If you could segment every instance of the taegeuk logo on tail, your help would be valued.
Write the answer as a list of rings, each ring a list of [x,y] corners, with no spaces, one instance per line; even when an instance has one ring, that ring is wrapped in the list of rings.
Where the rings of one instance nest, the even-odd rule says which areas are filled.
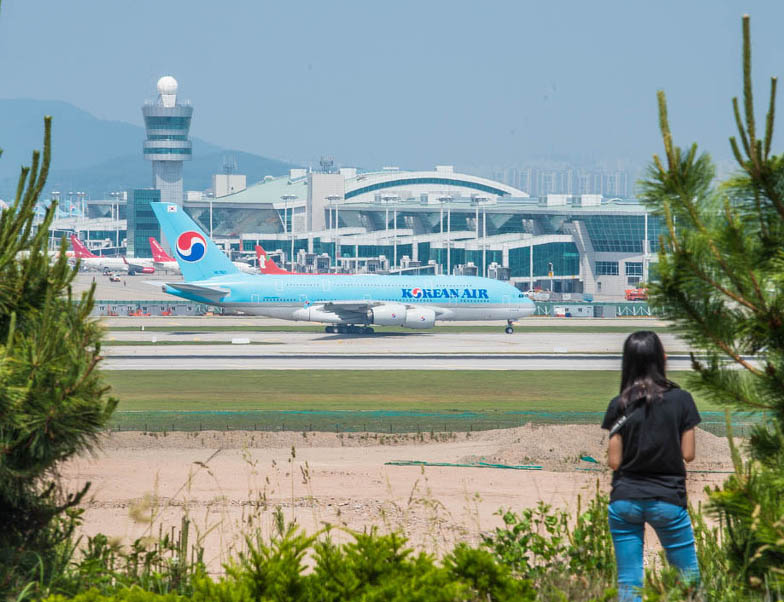
[[[179,235],[176,246],[176,252],[181,259],[187,262],[198,262],[206,255],[206,240],[200,233],[193,231],[187,231]]]

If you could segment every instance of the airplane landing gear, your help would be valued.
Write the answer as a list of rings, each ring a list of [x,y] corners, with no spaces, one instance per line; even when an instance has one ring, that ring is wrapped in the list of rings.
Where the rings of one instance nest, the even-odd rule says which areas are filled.
[[[505,329],[505,333],[509,335],[513,334],[514,333],[514,329],[512,325],[512,320],[508,320],[507,322],[507,326]]]
[[[338,325],[334,326],[325,326],[325,332],[331,334],[337,333],[342,334],[366,334],[364,335],[374,334],[374,329],[368,326],[346,325]]]

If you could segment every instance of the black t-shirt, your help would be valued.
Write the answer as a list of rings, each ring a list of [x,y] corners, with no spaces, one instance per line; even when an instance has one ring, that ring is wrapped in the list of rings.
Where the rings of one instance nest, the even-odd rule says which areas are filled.
[[[662,399],[647,405],[643,402],[639,403],[640,408],[632,413],[635,403],[630,404],[625,411],[621,407],[619,396],[610,401],[601,428],[609,430],[625,412],[630,417],[618,432],[622,438],[623,450],[621,466],[613,473],[611,501],[627,499],[657,499],[685,507],[687,503],[685,483],[686,473],[681,447],[681,434],[700,423],[701,419],[693,399],[688,392],[675,387],[664,393]]]

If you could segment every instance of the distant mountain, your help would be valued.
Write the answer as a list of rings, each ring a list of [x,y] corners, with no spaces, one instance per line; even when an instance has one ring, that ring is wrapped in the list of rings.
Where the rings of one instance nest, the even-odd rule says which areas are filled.
[[[143,159],[142,144],[145,138],[144,128],[125,122],[102,120],[68,103],[59,101],[17,99],[0,99],[0,148],[4,149],[0,162],[0,198],[9,199],[15,193],[20,165],[29,165],[32,150],[42,146],[44,115],[53,115],[53,135],[52,163],[46,190],[73,191],[85,191],[93,198],[104,198],[112,191],[149,187],[152,179],[150,162]],[[213,174],[222,172],[224,158],[229,154],[236,160],[239,172],[247,175],[249,184],[260,180],[266,175],[284,175],[294,165],[248,153],[222,148],[194,137],[193,142],[193,160],[184,162],[184,189],[189,190],[202,190],[210,187]]]

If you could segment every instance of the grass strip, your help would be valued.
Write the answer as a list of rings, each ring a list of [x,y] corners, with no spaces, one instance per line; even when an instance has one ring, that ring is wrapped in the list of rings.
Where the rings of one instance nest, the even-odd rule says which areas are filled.
[[[319,410],[460,412],[465,411],[495,412],[524,411],[559,412],[603,412],[611,398],[618,393],[619,377],[618,371],[504,371],[462,370],[458,371],[336,370],[142,371],[104,371],[103,376],[120,400],[119,411],[294,411]],[[700,410],[719,410],[719,406],[697,398]],[[686,373],[672,373],[674,380],[684,379]]]

